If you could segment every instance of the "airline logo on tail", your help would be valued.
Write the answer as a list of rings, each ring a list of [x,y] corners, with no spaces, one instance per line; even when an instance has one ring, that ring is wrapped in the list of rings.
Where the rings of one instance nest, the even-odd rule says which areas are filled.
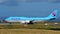
[[[55,16],[54,10],[52,13],[52,16]]]
[[[57,18],[58,14],[58,10],[55,10],[47,17],[52,18]]]

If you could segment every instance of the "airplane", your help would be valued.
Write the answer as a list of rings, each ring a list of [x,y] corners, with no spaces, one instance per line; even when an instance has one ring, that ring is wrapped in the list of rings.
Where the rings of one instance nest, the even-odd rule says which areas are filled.
[[[10,22],[15,22],[26,23],[38,22],[38,21],[42,22],[43,21],[54,20],[57,18],[58,14],[58,10],[54,10],[49,16],[41,18],[42,17],[9,17],[5,19],[5,21]]]

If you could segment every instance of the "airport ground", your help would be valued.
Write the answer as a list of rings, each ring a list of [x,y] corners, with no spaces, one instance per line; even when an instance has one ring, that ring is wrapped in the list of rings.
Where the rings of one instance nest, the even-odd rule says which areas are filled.
[[[58,22],[52,22],[54,23],[50,22],[52,23],[44,22],[46,23],[41,23],[29,24],[23,24],[15,23],[11,24],[7,23],[1,23],[0,26],[0,34],[60,34],[60,22],[56,23]]]
[[[45,30],[33,29],[0,29],[0,34],[60,34],[60,31],[49,30]]]

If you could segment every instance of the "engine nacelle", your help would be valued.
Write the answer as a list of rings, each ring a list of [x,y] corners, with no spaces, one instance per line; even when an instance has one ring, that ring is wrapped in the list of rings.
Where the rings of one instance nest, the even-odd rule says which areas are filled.
[[[21,21],[21,23],[28,24],[33,24],[33,21],[25,20],[27,21]]]
[[[21,21],[21,23],[29,23],[31,22],[27,20],[25,21]]]

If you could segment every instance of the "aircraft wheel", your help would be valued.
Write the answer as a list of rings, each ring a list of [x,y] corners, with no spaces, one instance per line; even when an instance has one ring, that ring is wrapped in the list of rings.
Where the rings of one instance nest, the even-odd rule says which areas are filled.
[[[27,24],[33,24],[33,21],[31,21]]]

